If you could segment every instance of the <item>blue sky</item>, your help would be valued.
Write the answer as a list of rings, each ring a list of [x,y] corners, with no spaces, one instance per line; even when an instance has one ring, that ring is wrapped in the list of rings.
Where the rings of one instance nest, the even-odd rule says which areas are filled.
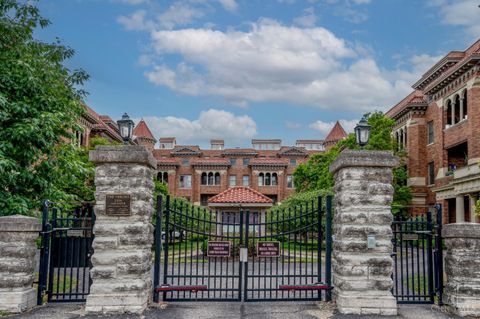
[[[70,68],[83,68],[92,76],[86,86],[89,95],[86,102],[100,114],[107,114],[116,120],[125,111],[135,119],[144,118],[156,136],[176,136],[179,143],[207,145],[210,138],[224,138],[228,147],[248,146],[251,138],[282,138],[285,144],[293,144],[296,139],[323,138],[335,121],[340,120],[349,131],[365,111],[388,109],[412,90],[410,86],[432,65],[450,50],[463,50],[480,37],[480,0],[182,0],[166,1],[144,0],[40,0],[39,6],[43,15],[51,20],[51,26],[36,33],[38,38],[51,42],[56,37],[76,50],[76,56],[67,63]]]

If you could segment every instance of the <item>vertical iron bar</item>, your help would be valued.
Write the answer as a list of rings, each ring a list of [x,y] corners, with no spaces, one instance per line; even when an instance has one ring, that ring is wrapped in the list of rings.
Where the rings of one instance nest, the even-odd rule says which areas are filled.
[[[244,213],[242,209],[240,212],[240,217],[239,238],[239,263],[238,284],[238,300],[242,302],[242,279],[244,274],[243,273],[243,263],[240,257],[241,252],[240,251],[244,244],[243,241],[244,231],[243,229]],[[235,223],[234,225],[234,232],[235,230]],[[247,237],[247,243],[248,241],[248,235]],[[245,264],[245,268],[247,268],[246,266]],[[246,279],[246,274],[245,277]]]
[[[317,200],[317,281],[318,283],[322,282],[322,260],[321,255],[323,244],[322,218],[323,211],[322,210],[322,197],[318,195]],[[318,290],[319,298],[321,301],[322,299],[322,292]]]
[[[329,288],[327,291],[326,298],[327,302],[332,300],[331,291],[331,284],[332,280],[331,275],[331,270],[332,240],[332,197],[330,194],[326,199],[326,267],[325,271],[326,283]]]
[[[427,214],[427,228],[430,232],[427,236],[428,240],[427,246],[428,254],[427,256],[428,260],[428,293],[430,297],[430,302],[434,304],[434,299],[435,291],[434,293],[433,274],[433,262],[432,253],[433,255],[432,246],[432,239],[433,237],[431,232],[433,232],[432,217],[430,209]]]
[[[437,259],[436,263],[437,275],[438,280],[437,281],[438,303],[441,307],[443,304],[443,263],[443,243],[442,236],[443,214],[442,205],[437,203],[436,208],[437,217],[436,220],[436,235],[435,239],[437,254]]]
[[[43,294],[46,289],[49,269],[49,261],[48,263],[50,252],[49,242],[50,232],[51,228],[48,222],[48,207],[49,203],[46,199],[42,204],[42,231],[41,236],[42,238],[41,243],[41,247],[40,260],[38,281],[37,296],[37,305],[43,305]]]
[[[169,237],[170,229],[169,225],[170,209],[170,197],[171,196],[167,195],[165,209],[165,236],[164,255],[163,276],[163,285],[167,285],[168,265],[168,259],[169,241]],[[163,300],[167,299],[166,298],[166,292],[163,292]]]
[[[153,297],[153,301],[158,303],[159,299],[159,294],[156,290],[159,285],[160,275],[160,270],[161,248],[162,242],[161,238],[162,236],[161,232],[162,208],[162,202],[163,198],[160,194],[157,197],[156,221],[155,226],[155,248],[154,275],[153,290],[154,288]]]
[[[247,251],[248,252],[249,242],[249,212],[247,209],[246,213],[245,222],[245,229],[246,227],[245,234],[245,242],[244,246],[246,246]],[[245,267],[245,271],[244,290],[244,301],[248,300],[247,290],[248,292],[248,253],[247,253],[247,260],[244,265]],[[254,280],[254,278],[252,278],[252,283]],[[253,291],[252,293],[252,298],[253,296]],[[243,220],[240,222],[243,223]],[[254,260],[253,263],[254,265]]]

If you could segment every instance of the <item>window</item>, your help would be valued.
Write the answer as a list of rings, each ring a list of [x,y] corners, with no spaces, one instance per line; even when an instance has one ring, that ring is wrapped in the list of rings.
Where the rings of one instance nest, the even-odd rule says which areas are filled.
[[[463,96],[463,119],[467,119],[468,115],[467,96],[467,92],[465,89]]]
[[[258,177],[258,186],[263,186],[264,184],[264,173],[260,173]]]
[[[236,175],[230,175],[229,178],[229,186],[231,187],[236,186]]]
[[[243,158],[243,164],[244,166],[248,166],[249,164],[250,159],[248,158]]]
[[[218,172],[216,173],[211,172],[207,173],[208,172],[203,172],[201,176],[201,185],[210,186],[216,185],[216,186],[220,185],[220,175]]]
[[[297,165],[297,160],[295,159],[290,159],[290,165],[295,166]]]
[[[294,188],[294,186],[293,175],[287,175],[287,188]]]
[[[168,173],[166,172],[159,172],[157,175],[157,180],[163,183],[168,184]]]
[[[189,159],[182,159],[182,166],[188,166],[189,164]]]
[[[237,165],[236,164],[237,159],[235,158],[230,158],[230,162],[231,166]]]
[[[447,125],[451,125],[453,124],[452,111],[452,105],[451,100],[448,100],[447,102],[446,111],[447,121]]]
[[[270,173],[266,173],[265,176],[265,186],[270,186],[271,184],[271,175]]]
[[[435,175],[434,162],[430,162],[429,164],[428,162],[428,185],[433,185],[435,182]]]
[[[278,182],[277,179],[277,175],[276,173],[272,173],[272,177],[271,184],[272,186],[276,186]]]
[[[179,187],[182,188],[191,188],[191,175],[180,175]]]
[[[428,144],[432,144],[434,141],[434,128],[433,121],[429,121],[427,124],[428,142]]]
[[[249,179],[249,175],[243,175],[242,180],[242,185],[246,187],[248,187],[250,183]]]

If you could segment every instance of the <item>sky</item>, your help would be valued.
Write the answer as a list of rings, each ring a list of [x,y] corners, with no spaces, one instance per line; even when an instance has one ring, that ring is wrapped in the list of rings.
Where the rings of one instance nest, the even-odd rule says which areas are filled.
[[[436,62],[451,50],[464,50],[480,38],[480,0],[172,0],[41,0],[38,4],[42,14],[53,24],[35,34],[38,39],[51,42],[57,38],[75,50],[76,55],[65,64],[71,69],[83,68],[91,77],[84,87],[89,93],[85,102],[100,114],[106,114],[117,120],[125,111],[137,122],[142,118],[146,121],[156,138],[174,136],[179,144],[197,144],[206,148],[211,138],[224,138],[226,147],[249,146],[251,138],[281,138],[284,145],[293,145],[296,139],[323,139],[337,119],[350,132],[364,113],[377,110],[386,111],[412,91],[411,85]]]

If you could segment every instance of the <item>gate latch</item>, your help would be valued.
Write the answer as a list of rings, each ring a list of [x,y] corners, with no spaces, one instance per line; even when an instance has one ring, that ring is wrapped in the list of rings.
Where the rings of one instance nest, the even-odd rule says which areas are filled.
[[[241,247],[240,250],[240,262],[247,262],[248,260],[248,248],[245,248]]]

